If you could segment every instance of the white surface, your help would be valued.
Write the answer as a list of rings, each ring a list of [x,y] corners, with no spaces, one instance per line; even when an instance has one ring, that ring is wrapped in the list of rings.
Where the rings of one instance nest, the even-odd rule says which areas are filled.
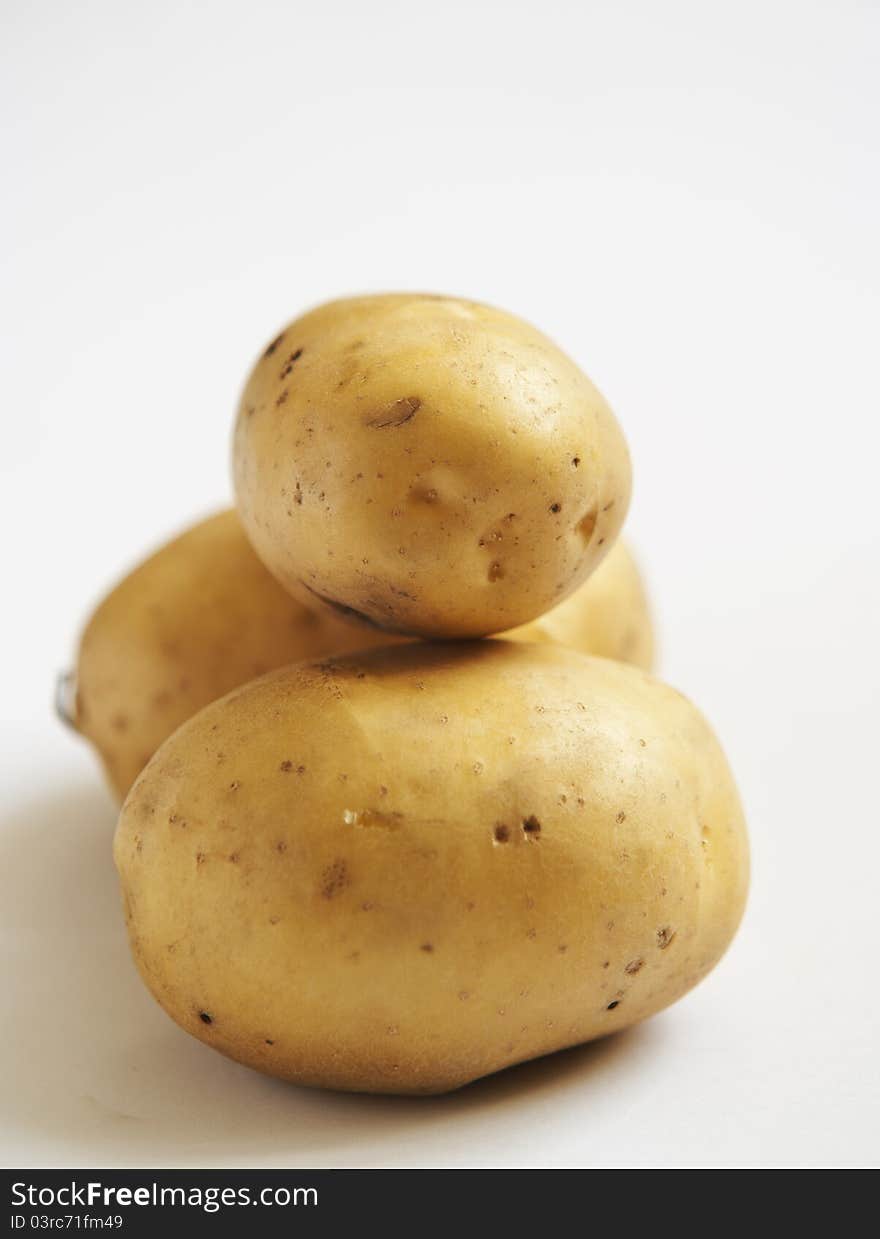
[[[878,6],[865,3],[594,3],[294,4],[64,3],[5,6],[2,31],[4,448],[0,461],[4,537],[3,826],[0,832],[4,1164],[618,1166],[876,1164],[878,1089],[878,630],[878,318]],[[575,354],[609,396],[629,434],[637,471],[630,530],[647,568],[661,625],[663,675],[696,699],[718,728],[741,783],[754,839],[754,891],[740,938],[715,974],[677,1007],[628,1035],[521,1068],[441,1100],[409,1101],[325,1095],[280,1085],[223,1060],[176,1029],[147,996],[129,963],[109,852],[114,813],[89,752],[49,714],[51,686],[89,606],[118,573],[173,529],[227,498],[228,435],[238,387],[253,356],[284,320],[311,302],[349,291],[404,287],[449,291],[495,302],[530,317]]]

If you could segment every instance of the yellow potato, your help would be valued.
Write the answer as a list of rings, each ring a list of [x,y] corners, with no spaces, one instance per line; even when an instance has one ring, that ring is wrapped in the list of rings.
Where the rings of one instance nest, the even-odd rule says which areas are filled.
[[[235,513],[229,510],[201,522],[165,546],[134,571],[100,604],[85,628],[79,651],[72,722],[100,753],[110,782],[120,800],[160,743],[200,708],[261,673],[303,659],[333,655],[404,640],[302,605],[287,594],[263,566],[247,542]],[[638,572],[627,549],[618,542],[596,572],[570,598],[538,621],[508,635],[517,640],[558,640],[589,652],[650,666],[652,644],[650,619]]]
[[[382,629],[430,637],[457,638],[497,633],[534,619],[564,599],[598,566],[620,530],[630,497],[630,463],[625,441],[611,410],[585,374],[546,337],[516,317],[477,303],[434,296],[403,294],[350,299],[326,305],[293,322],[269,345],[251,373],[241,399],[235,437],[234,464],[238,509],[255,550],[287,589],[303,600],[358,617]]]
[[[122,581],[95,610],[80,639],[71,722],[98,749],[110,784],[121,799],[160,743],[203,706],[250,679],[294,660],[348,652],[366,644],[385,644],[391,639],[377,632],[369,634],[326,613],[319,615],[287,595],[253,553],[234,511],[227,511],[197,524],[159,550]]]
[[[749,873],[745,827],[733,779],[712,731],[686,698],[637,669],[554,646],[491,641],[456,645],[408,645],[274,672],[207,707],[162,746],[126,798],[114,843],[134,957],[152,994],[183,1028],[228,1056],[270,1074],[310,1085],[375,1092],[428,1093],[452,1089],[501,1068],[621,1029],[676,1001],[714,966],[732,939],[743,909]]]

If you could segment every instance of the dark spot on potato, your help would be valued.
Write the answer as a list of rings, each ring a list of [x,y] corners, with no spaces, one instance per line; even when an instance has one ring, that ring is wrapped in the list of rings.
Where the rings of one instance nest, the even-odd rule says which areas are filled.
[[[659,949],[664,950],[670,946],[676,937],[676,932],[668,926],[659,928],[656,932],[656,941]]]
[[[626,965],[624,970],[626,974],[631,975],[637,974],[643,966],[644,962],[640,957],[636,959],[632,960]]]
[[[206,858],[204,853],[199,851],[195,855],[195,861],[197,867],[201,866],[204,862]]]
[[[509,841],[510,834],[508,826],[502,823],[498,823],[495,827],[494,832],[494,841],[501,844],[506,843]]]
[[[282,772],[286,773],[290,773],[293,769],[293,764],[291,760],[286,760],[281,763],[279,768]]]
[[[348,886],[350,882],[346,861],[338,858],[324,869],[321,876],[320,890],[322,897],[328,900],[332,899]]]
[[[611,510],[614,506],[616,500],[613,499],[603,506],[602,511],[607,512]]]
[[[240,788],[241,784],[239,780],[233,780],[229,786],[229,792],[235,792]]]
[[[204,1024],[209,1025],[213,1023],[213,1017],[207,1012],[203,1010],[199,1012],[199,1018]]]
[[[296,363],[302,355],[303,351],[300,347],[289,355],[280,373],[280,379],[284,379],[288,377]]]
[[[574,456],[571,461],[572,466],[576,468],[580,465],[580,457]]]
[[[561,503],[555,502],[550,505],[550,512],[556,514],[561,511]]]
[[[234,864],[237,864],[240,858],[239,852],[234,852],[228,856],[229,861]]]
[[[606,1006],[606,1010],[610,1011],[613,1010],[620,1005],[619,1000],[614,1000]]]
[[[283,854],[287,849],[287,845],[285,841],[281,840],[276,845],[276,849],[279,854]]]
[[[265,1044],[269,1046],[273,1046],[275,1044],[274,1040],[270,1039],[266,1038],[268,1039],[265,1039]]]
[[[537,838],[541,831],[541,825],[538,819],[533,814],[522,821],[522,827],[523,831],[526,836],[534,839]]]
[[[616,816],[617,823],[623,823],[626,819],[626,814],[624,811],[620,811]]]
[[[118,732],[124,732],[127,730],[129,721],[126,715],[120,713],[115,715],[111,720],[111,725],[114,730]]]
[[[497,561],[493,561],[490,565],[488,571],[488,580],[493,583],[503,578],[504,576],[504,572],[503,565]]]
[[[275,401],[275,407],[277,408],[282,406],[287,400],[289,396],[289,390],[285,388],[279,394]]]
[[[413,418],[421,406],[421,398],[411,396],[399,399],[375,414],[366,423],[367,427],[377,429],[402,426]]]
[[[420,945],[420,950],[425,953],[433,953],[434,948],[432,943],[424,943]]]
[[[610,961],[606,960],[607,961],[604,961],[602,965],[603,969],[608,969],[610,965]]]
[[[266,348],[262,357],[267,358],[273,355],[285,338],[286,332],[282,331]]]
[[[308,583],[300,579],[300,584],[311,594],[336,613],[345,618],[355,620],[361,624],[380,631],[387,631],[386,627],[363,612],[340,602],[322,593],[308,585]]]
[[[562,954],[567,952],[567,944],[559,944],[557,948],[558,952]]]

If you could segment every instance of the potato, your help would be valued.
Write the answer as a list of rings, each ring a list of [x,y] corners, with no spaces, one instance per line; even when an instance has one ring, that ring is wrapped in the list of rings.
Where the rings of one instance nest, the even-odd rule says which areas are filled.
[[[205,520],[165,546],[132,573],[98,606],[81,638],[71,722],[99,751],[111,784],[120,801],[160,743],[199,709],[250,678],[292,662],[402,641],[400,637],[349,623],[325,611],[321,615],[290,597],[262,565],[248,543],[235,513],[230,510]],[[586,651],[650,666],[651,624],[638,572],[626,548],[618,543],[595,573],[572,596],[538,622],[508,634],[517,640],[559,640]]]
[[[619,1030],[660,1010],[694,986],[716,963],[734,935],[746,896],[748,861],[744,821],[730,770],[709,727],[688,700],[638,669],[557,647],[496,641],[404,646],[279,670],[231,693],[193,718],[160,748],[127,797],[114,841],[134,959],[153,995],[182,1027],[217,1050],[264,1072],[304,1084],[369,1092],[430,1093],[448,1090],[513,1064]]]
[[[353,615],[381,629],[437,638],[465,638],[500,632],[535,619],[571,593],[602,560],[622,525],[630,497],[630,462],[625,442],[611,410],[586,375],[546,337],[514,316],[480,304],[443,297],[403,294],[349,299],[323,306],[290,324],[266,349],[247,381],[240,403],[233,453],[237,503],[246,530],[258,554],[282,584],[301,600]]]
[[[202,707],[245,681],[291,661],[354,650],[365,644],[365,631],[327,613],[320,615],[290,597],[268,573],[249,546],[234,511],[226,511],[196,525],[166,545],[123,580],[96,609],[83,632],[78,655],[71,723],[98,749],[111,785],[121,799],[161,742]],[[368,635],[367,644],[385,644],[391,639],[377,632]]]

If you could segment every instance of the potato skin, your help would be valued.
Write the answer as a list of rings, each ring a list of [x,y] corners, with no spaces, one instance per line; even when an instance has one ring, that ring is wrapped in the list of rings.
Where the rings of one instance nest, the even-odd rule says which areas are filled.
[[[329,656],[400,642],[405,639],[349,622],[323,609],[304,607],[277,583],[252,550],[234,510],[205,519],[170,542],[132,572],[96,609],[80,639],[73,724],[97,749],[114,792],[120,801],[161,742],[199,709],[255,676],[302,659]],[[627,549],[618,542],[600,566],[572,597],[535,623],[509,634],[515,640],[559,640],[588,652],[650,666],[651,622],[638,572]]]
[[[105,598],[90,618],[81,637],[77,663],[73,724],[98,750],[112,789],[121,800],[160,743],[203,706],[245,681],[292,661],[351,651],[364,644],[364,630],[302,605],[283,590],[253,553],[234,511],[225,511],[193,526],[142,563]],[[368,644],[386,644],[390,638],[374,632]]]
[[[408,645],[274,672],[207,707],[163,745],[128,794],[114,848],[135,960],[153,995],[183,1028],[221,1052],[266,1073],[309,1085],[368,1092],[431,1093],[449,1090],[504,1067],[621,1029],[669,1005],[699,981],[721,957],[741,919],[748,879],[747,843],[740,803],[727,763],[709,727],[686,698],[637,669],[556,647],[490,641],[455,645]]]
[[[625,441],[611,410],[585,374],[544,335],[510,314],[473,302],[413,293],[347,299],[320,307],[287,326],[255,364],[241,399],[233,448],[237,506],[255,550],[287,589],[305,601],[352,612],[382,629],[435,638],[465,638],[497,633],[535,619],[571,593],[602,560],[622,525],[630,497],[630,461]]]

